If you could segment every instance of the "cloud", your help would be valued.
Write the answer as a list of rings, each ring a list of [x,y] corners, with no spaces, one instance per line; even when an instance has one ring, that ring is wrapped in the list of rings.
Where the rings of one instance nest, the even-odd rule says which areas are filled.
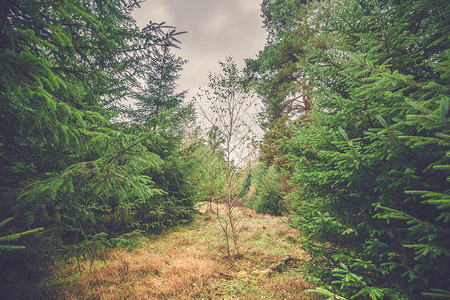
[[[175,23],[176,19],[175,14],[171,11],[170,7],[163,2],[159,2],[149,1],[153,3],[149,6],[142,4],[143,7],[141,9],[137,9],[133,14],[137,21],[139,26],[142,27],[146,25],[151,21],[157,23],[166,22],[167,24],[171,24]]]
[[[141,4],[142,8],[136,11],[134,15],[140,26],[147,24],[149,20],[156,22],[165,22],[169,25],[176,27],[178,31],[187,31],[188,33],[179,37],[181,49],[174,52],[189,61],[181,75],[179,89],[190,89],[188,98],[194,95],[199,85],[206,86],[208,82],[207,75],[210,71],[214,72],[218,70],[218,61],[232,55],[238,63],[242,63],[244,58],[253,58],[265,46],[266,34],[262,28],[262,22],[260,8],[260,0],[149,0]]]
[[[203,27],[201,28],[209,35],[219,37],[225,32],[228,27],[229,29],[231,24],[230,16],[229,12],[217,10],[209,16],[206,21]]]

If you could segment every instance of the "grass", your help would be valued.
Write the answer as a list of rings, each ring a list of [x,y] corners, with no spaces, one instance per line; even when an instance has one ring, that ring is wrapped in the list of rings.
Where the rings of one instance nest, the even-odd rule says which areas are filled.
[[[237,299],[317,299],[310,295],[306,295],[304,290],[313,286],[304,282],[295,267],[305,260],[305,255],[296,242],[298,232],[284,225],[279,218],[266,215],[257,214],[250,210],[241,209],[246,216],[241,235],[240,258],[228,259],[225,255],[225,245],[220,228],[214,215],[206,211],[204,205],[199,208],[201,212],[191,224],[175,228],[164,234],[141,241],[142,246],[135,251],[109,249],[105,252],[104,261],[96,261],[91,268],[87,262],[84,272],[76,274],[73,267],[67,266],[58,273],[56,284],[52,285],[49,296],[58,299]],[[291,265],[282,272],[271,271],[269,267],[288,257],[292,257]],[[55,282],[55,276],[48,281]]]

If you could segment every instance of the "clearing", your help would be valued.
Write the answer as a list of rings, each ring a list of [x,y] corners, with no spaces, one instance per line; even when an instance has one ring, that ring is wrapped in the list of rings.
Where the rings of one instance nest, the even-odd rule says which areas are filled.
[[[123,250],[107,250],[104,256],[104,261],[97,261],[91,266],[86,261],[85,271],[80,274],[74,267],[66,267],[58,275],[58,280],[49,281],[47,287],[52,286],[52,298],[67,299],[241,299],[318,299],[305,293],[305,289],[314,287],[303,281],[296,269],[307,256],[300,248],[297,241],[298,231],[284,225],[280,218],[267,215],[258,214],[251,210],[242,208],[241,212],[246,215],[240,239],[240,258],[230,259],[225,258],[225,242],[215,214],[207,211],[206,204],[202,204],[193,222],[187,225],[174,228],[163,234],[143,239],[139,248],[133,251]]]

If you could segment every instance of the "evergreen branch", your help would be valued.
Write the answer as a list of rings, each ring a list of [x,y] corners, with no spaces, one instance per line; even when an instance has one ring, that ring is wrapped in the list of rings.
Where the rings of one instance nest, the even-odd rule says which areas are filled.
[[[379,204],[378,203],[377,207],[385,210],[393,212],[397,214],[397,216],[391,216],[391,217],[399,219],[409,219],[413,220],[422,225],[428,227],[432,227],[431,224],[428,223],[418,219],[408,214],[401,211],[386,207],[383,206]]]
[[[384,44],[385,46],[387,57],[391,57],[390,50],[388,43],[388,40],[386,32],[386,27],[385,22],[383,16],[382,10],[378,0],[374,0],[374,1],[376,5],[376,10],[379,14],[379,17],[382,28]]]
[[[404,148],[415,156],[417,156],[415,152],[409,147],[403,143],[401,142],[388,125],[387,123],[381,115],[376,115],[376,117],[378,120],[388,132],[394,139],[397,143],[399,146]]]
[[[354,65],[362,68],[368,70],[381,74],[385,75],[392,79],[396,79],[394,77],[380,70],[363,65],[344,59],[338,59],[336,60],[345,63]],[[427,87],[427,86],[416,83],[407,82],[403,82],[405,85],[422,89],[430,90],[431,91],[442,94],[449,94],[449,92],[446,92]]]
[[[415,139],[439,143],[444,144],[450,144],[450,141],[436,138],[429,137],[413,136],[400,136],[397,138],[406,139],[411,139],[411,140]]]
[[[411,100],[406,100],[406,102],[417,109],[421,111],[423,111],[431,115],[438,117],[444,122],[448,124],[449,122],[444,119],[440,116],[426,108],[418,104]]]
[[[441,169],[450,170],[450,165],[437,165],[432,167],[434,168],[432,169]]]
[[[100,171],[101,174],[107,166],[114,160],[118,158],[123,155],[132,148],[136,146],[142,142],[150,137],[150,133],[149,132],[148,136],[142,138],[133,143],[127,147],[118,152],[117,154],[108,159],[108,160],[102,167]]]
[[[354,159],[360,163],[361,163],[361,159],[358,157],[354,148],[348,137],[348,136],[342,127],[339,127],[338,129],[341,134],[345,139],[347,143],[352,151],[352,152]]]
[[[0,249],[5,250],[17,250],[26,249],[26,247],[21,245],[0,245]]]
[[[0,222],[0,228],[7,224],[9,222],[13,219],[11,216],[10,218],[3,220],[5,221]]]
[[[443,298],[450,298],[450,290],[435,289],[431,289],[431,291],[429,292],[422,292],[421,295],[428,296]]]
[[[45,228],[40,227],[42,228],[37,228],[23,232],[6,236],[0,237],[0,241],[13,241],[18,239],[25,235],[26,235],[40,231],[41,231]]]

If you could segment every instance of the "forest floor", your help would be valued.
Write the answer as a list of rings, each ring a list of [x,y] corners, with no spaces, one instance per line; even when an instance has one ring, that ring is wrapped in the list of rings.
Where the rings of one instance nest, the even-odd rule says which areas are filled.
[[[207,204],[201,204],[193,223],[176,227],[165,233],[143,239],[139,248],[133,251],[108,249],[105,253],[104,260],[95,261],[92,266],[87,261],[83,272],[77,272],[74,267],[67,267],[59,271],[57,282],[49,280],[48,284],[54,287],[52,296],[61,299],[318,299],[304,293],[311,285],[303,281],[297,269],[307,257],[298,244],[298,231],[284,225],[280,218],[267,215],[257,214],[251,210],[242,208],[241,213],[245,216],[240,239],[240,257],[232,259],[226,257],[225,242],[215,214],[207,211]]]

